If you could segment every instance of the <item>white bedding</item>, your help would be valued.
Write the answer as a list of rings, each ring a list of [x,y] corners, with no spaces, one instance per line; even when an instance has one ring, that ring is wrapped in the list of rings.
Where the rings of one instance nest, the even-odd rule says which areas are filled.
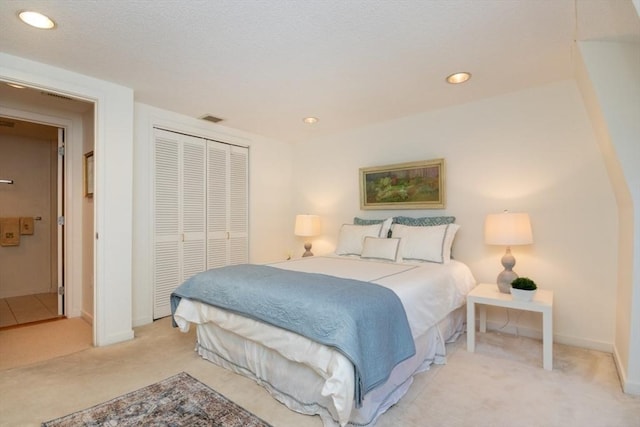
[[[448,313],[464,304],[467,293],[475,286],[475,280],[469,268],[463,263],[453,260],[444,264],[423,262],[419,263],[400,263],[371,260],[364,260],[358,257],[327,256],[323,257],[309,257],[296,260],[272,264],[271,266],[290,270],[326,274],[374,283],[392,289],[399,297],[403,303],[414,338],[421,335],[428,329],[445,317]]]
[[[208,359],[254,378],[288,406],[303,413],[320,413],[326,425],[346,425],[348,421],[371,422],[405,393],[411,382],[412,375],[419,370],[425,360],[433,361],[436,351],[433,342],[443,342],[437,325],[444,322],[449,314],[464,304],[466,295],[476,282],[467,266],[455,260],[445,264],[422,263],[418,264],[382,262],[345,257],[330,256],[309,258],[273,264],[271,266],[292,270],[325,274],[371,282],[390,288],[397,294],[403,303],[417,348],[417,355],[396,367],[387,385],[374,390],[365,397],[363,408],[356,409],[353,404],[354,383],[353,366],[346,357],[334,349],[314,342],[302,336],[198,302],[182,299],[173,317],[181,330],[188,331],[190,322],[204,327],[198,327],[199,353]],[[461,321],[457,321],[446,336],[459,332]],[[294,382],[289,379],[293,368],[291,362],[297,369]]]

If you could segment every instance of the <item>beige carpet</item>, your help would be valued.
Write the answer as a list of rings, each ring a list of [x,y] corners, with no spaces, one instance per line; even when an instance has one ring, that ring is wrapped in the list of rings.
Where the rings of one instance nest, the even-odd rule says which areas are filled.
[[[62,319],[4,330],[0,330],[0,370],[27,365],[61,356],[67,355],[90,348],[92,344],[92,326],[79,317],[69,319]]]
[[[493,333],[477,335],[477,353],[467,353],[464,334],[455,344],[448,346],[448,365],[435,367],[417,377],[406,397],[379,419],[378,427],[478,426],[507,427],[529,426],[588,427],[640,427],[640,398],[622,394],[611,355],[559,345],[554,346],[554,370],[550,372],[541,369],[542,351],[540,341]],[[219,368],[201,359],[194,351],[195,333],[183,334],[171,328],[168,318],[136,329],[136,338],[128,342],[100,348],[92,348],[45,362],[40,362],[17,368],[0,371],[0,426],[38,426],[40,422],[58,417],[105,401],[161,380],[183,370],[276,427],[322,427],[320,418],[295,414],[276,401],[254,382]]]

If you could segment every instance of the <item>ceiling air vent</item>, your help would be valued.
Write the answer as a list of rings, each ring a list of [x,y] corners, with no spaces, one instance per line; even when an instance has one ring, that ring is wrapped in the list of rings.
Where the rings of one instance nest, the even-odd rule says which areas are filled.
[[[216,123],[223,121],[223,119],[207,114],[208,115],[201,116],[200,119],[211,122]]]

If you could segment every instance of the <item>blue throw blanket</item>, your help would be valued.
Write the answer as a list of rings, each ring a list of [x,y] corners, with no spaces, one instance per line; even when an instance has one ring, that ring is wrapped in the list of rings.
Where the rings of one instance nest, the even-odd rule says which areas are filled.
[[[370,283],[320,274],[296,272],[268,266],[246,264],[213,269],[193,276],[171,293],[171,307],[173,315],[181,298],[188,298],[232,311],[299,334],[319,343],[336,348],[346,356],[355,366],[355,385],[354,396],[356,407],[360,407],[365,394],[386,381],[395,366],[415,354],[415,348],[405,311],[398,296],[390,289]]]

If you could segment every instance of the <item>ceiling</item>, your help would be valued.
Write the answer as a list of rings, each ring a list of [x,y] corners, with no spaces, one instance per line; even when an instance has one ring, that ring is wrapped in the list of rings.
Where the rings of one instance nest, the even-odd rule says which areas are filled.
[[[0,2],[0,51],[133,88],[136,101],[197,118],[209,114],[223,119],[223,125],[284,141],[297,142],[370,124],[505,93],[572,77],[575,58],[574,40],[602,39],[640,42],[640,20],[631,0],[398,0],[166,0],[142,1],[13,0]],[[47,13],[58,25],[54,31],[32,29],[19,21],[16,12],[27,9]],[[444,77],[456,71],[470,71],[474,77],[463,85],[448,85]],[[313,125],[304,124],[303,117],[316,116],[320,121]]]

